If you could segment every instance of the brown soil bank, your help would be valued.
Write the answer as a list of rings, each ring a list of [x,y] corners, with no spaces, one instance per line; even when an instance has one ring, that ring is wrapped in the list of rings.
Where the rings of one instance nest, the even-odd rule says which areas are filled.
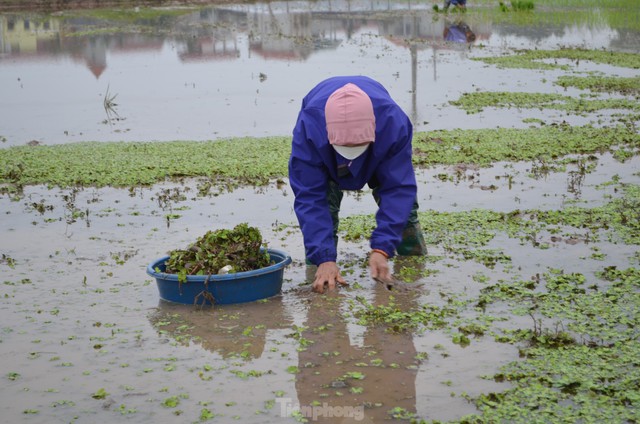
[[[0,0],[0,12],[23,11],[58,11],[74,9],[108,8],[119,7],[125,8],[134,7],[164,7],[215,4],[234,3],[232,0],[216,0],[212,1],[198,0],[181,1],[171,0],[100,0],[32,0],[28,1],[22,0]],[[240,0],[235,3],[251,3],[249,2]]]

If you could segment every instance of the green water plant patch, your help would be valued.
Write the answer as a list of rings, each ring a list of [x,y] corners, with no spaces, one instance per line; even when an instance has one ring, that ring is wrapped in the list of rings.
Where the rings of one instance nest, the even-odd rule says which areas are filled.
[[[640,401],[640,394],[638,390],[640,351],[638,342],[640,321],[640,271],[634,268],[622,269],[608,267],[594,277],[578,274],[565,274],[558,270],[552,271],[537,280],[499,284],[485,289],[481,297],[487,303],[508,303],[515,314],[532,316],[532,328],[508,332],[512,336],[501,339],[524,344],[520,351],[523,360],[511,362],[494,375],[486,377],[499,382],[508,381],[512,387],[501,392],[484,393],[473,400],[481,413],[464,417],[458,422],[471,423],[500,422],[611,422],[622,423],[635,422]]]
[[[637,18],[639,13],[636,0],[492,0],[475,0],[468,3],[465,13],[469,20],[474,19],[481,19],[492,23],[494,27],[504,25],[521,30],[536,28],[559,28],[563,25],[578,27],[593,26],[601,28],[615,28],[623,33],[629,32],[634,33],[639,29],[640,22]]]
[[[602,236],[614,242],[620,242],[630,245],[640,244],[640,188],[636,185],[620,185],[621,196],[600,207],[588,208],[569,206],[560,210],[516,210],[509,212],[500,212],[485,210],[476,210],[456,212],[419,211],[419,219],[427,244],[441,245],[445,252],[459,256],[466,260],[473,260],[484,264],[490,268],[499,263],[510,262],[510,256],[501,251],[480,249],[494,239],[499,232],[538,248],[545,248],[543,237],[574,237],[577,229],[583,233],[582,237],[596,242]],[[340,231],[345,240],[361,240],[374,229],[376,224],[374,214],[348,216],[340,220]]]
[[[634,129],[621,125],[598,128],[590,125],[578,127],[562,124],[537,128],[517,129],[502,128],[494,129],[439,131],[417,133],[414,137],[414,163],[418,166],[468,164],[487,166],[499,161],[530,161],[545,157],[550,161],[572,154],[589,154],[615,150],[619,146],[627,146],[634,150],[640,147],[640,135]]]
[[[155,143],[137,142],[91,142],[49,146],[22,146],[0,149],[0,192],[19,193],[21,187],[44,183],[52,187],[132,187],[187,177],[200,177],[208,180],[198,185],[203,195],[212,189],[227,190],[241,185],[262,186],[275,179],[287,176],[287,161],[290,154],[290,139],[286,137],[268,137],[264,138],[242,138],[205,142],[183,141]],[[469,163],[481,166],[488,166],[497,161],[513,161],[534,160],[541,157],[558,158],[571,154],[587,154],[614,150],[621,145],[634,152],[640,145],[640,136],[633,126],[618,125],[605,128],[589,126],[552,125],[539,128],[513,129],[508,128],[420,132],[414,133],[414,165],[420,167]]]
[[[564,59],[576,62],[583,61],[589,61],[600,64],[606,64],[614,66],[636,69],[640,68],[640,55],[631,53],[617,52],[602,50],[593,50],[581,49],[564,48],[556,50],[522,50],[513,55],[502,56],[498,57],[479,57],[471,59],[504,68],[542,69],[540,70],[559,69],[569,70],[569,66],[565,64],[556,63],[558,59]]]
[[[398,304],[392,296],[388,304],[373,305],[361,296],[356,296],[355,301],[350,301],[350,309],[358,324],[368,326],[372,325],[377,326],[383,326],[389,333],[401,333],[429,329],[433,330],[445,328],[450,319],[458,315],[458,308],[450,304],[446,304],[442,306],[430,305],[423,305],[408,309],[406,305]]]
[[[123,187],[153,184],[171,178],[204,176],[210,178],[213,184],[227,187],[240,184],[263,185],[270,179],[287,175],[287,159],[290,152],[290,139],[283,137],[267,137],[263,138],[239,138],[207,142],[181,141],[156,143],[152,142],[87,142],[50,146],[23,146],[0,150],[0,183],[8,183],[20,186],[35,184],[46,184],[63,187],[80,186],[106,186]]]
[[[640,92],[640,77],[615,77],[596,75],[586,77],[572,76],[560,76],[554,84],[567,88],[571,87],[598,92],[615,92],[623,94],[639,96]]]
[[[634,99],[599,99],[577,98],[554,93],[495,92],[472,92],[463,94],[458,100],[450,101],[451,105],[458,106],[469,114],[481,112],[486,107],[513,108],[529,108],[562,110],[567,112],[579,114],[590,113],[606,109],[623,109],[635,111],[640,110],[640,103]]]
[[[499,4],[500,10],[504,12],[515,11],[530,11],[534,10],[535,6],[534,2],[530,0],[511,0],[509,3],[500,1]]]

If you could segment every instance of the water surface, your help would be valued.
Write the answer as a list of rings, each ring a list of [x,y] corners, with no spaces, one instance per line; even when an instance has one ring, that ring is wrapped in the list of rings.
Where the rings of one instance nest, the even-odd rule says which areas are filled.
[[[46,145],[91,140],[105,141],[206,140],[223,137],[285,135],[290,134],[303,95],[319,81],[332,75],[366,74],[380,81],[410,116],[417,130],[521,125],[518,113],[471,117],[446,105],[463,93],[478,90],[558,91],[543,82],[539,72],[488,69],[483,63],[469,60],[473,56],[498,55],[520,49],[571,47],[640,52],[640,37],[626,28],[613,28],[596,10],[590,19],[562,21],[559,17],[527,26],[493,20],[501,17],[480,6],[464,14],[435,14],[430,3],[410,3],[391,1],[302,1],[213,6],[194,9],[164,10],[149,17],[144,10],[111,13],[67,12],[53,14],[15,13],[0,15],[0,128],[1,146],[20,145],[35,141]],[[476,34],[473,42],[446,40],[445,29],[463,22]],[[106,110],[105,99],[116,105]],[[616,70],[619,75],[629,75],[629,71]]]
[[[0,377],[0,412],[6,422],[198,422],[213,414],[217,422],[278,423],[295,421],[289,414],[298,405],[365,408],[361,422],[386,422],[395,407],[426,420],[454,420],[477,410],[466,397],[507,390],[509,383],[486,379],[508,362],[521,360],[518,345],[497,342],[489,335],[473,338],[467,347],[453,341],[450,329],[389,335],[381,327],[362,325],[350,316],[350,307],[359,297],[377,305],[389,302],[389,294],[367,277],[367,241],[339,243],[339,259],[351,288],[323,297],[311,294],[308,283],[314,272],[304,265],[304,251],[292,207],[293,196],[286,182],[260,188],[244,187],[217,195],[199,196],[197,178],[128,189],[30,186],[19,196],[0,196],[0,267],[3,283],[0,287]],[[417,130],[529,126],[524,118],[537,118],[546,124],[612,124],[598,115],[576,116],[553,110],[489,109],[471,116],[447,103],[470,91],[564,92],[552,83],[561,75],[595,71],[614,76],[636,76],[638,71],[589,63],[571,64],[571,70],[538,71],[494,68],[470,58],[511,53],[515,49],[581,47],[638,53],[640,38],[629,21],[613,25],[595,9],[588,20],[560,11],[550,19],[522,23],[473,5],[465,16],[435,14],[430,3],[358,1],[342,2],[300,1],[169,9],[150,16],[146,10],[91,13],[7,13],[0,16],[0,146],[122,140],[134,141],[201,140],[243,136],[287,135],[291,131],[302,96],[319,80],[335,74],[367,74],[381,81],[411,117]],[[533,178],[532,163],[496,163],[488,169],[436,167],[417,171],[421,210],[456,212],[483,209],[498,211],[600,206],[620,195],[620,184],[640,184],[637,156],[621,164],[609,154],[594,155],[595,170],[576,180],[576,165]],[[282,294],[263,302],[202,309],[160,301],[155,284],[144,272],[146,265],[173,249],[185,247],[210,229],[232,227],[246,221],[259,228],[270,247],[288,251],[294,262],[286,270]],[[545,250],[500,233],[486,248],[509,253],[512,261],[492,267],[451,255],[442,242],[429,246],[429,257],[417,264],[421,289],[397,301],[405,309],[474,297],[489,284],[527,278],[554,268],[584,274],[591,280],[604,265],[623,269],[637,262],[637,248],[605,237],[589,242],[589,229],[572,229],[578,242],[550,234],[538,234]],[[373,214],[376,205],[367,191],[345,197],[343,215]],[[476,35],[475,42],[446,42],[445,27],[463,19]],[[531,328],[531,317],[514,315],[505,310],[494,311],[511,328]],[[325,416],[320,421],[349,422]]]

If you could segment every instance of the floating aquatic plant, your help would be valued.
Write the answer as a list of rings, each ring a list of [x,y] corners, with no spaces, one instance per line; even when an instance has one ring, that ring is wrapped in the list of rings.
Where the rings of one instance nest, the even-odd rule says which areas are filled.
[[[528,108],[562,110],[579,114],[589,113],[605,109],[617,109],[640,110],[640,105],[636,100],[630,99],[584,99],[552,93],[494,92],[474,92],[463,94],[458,100],[450,101],[452,105],[458,106],[469,114],[481,112],[485,107],[518,108]]]
[[[78,143],[50,146],[22,146],[0,149],[0,185],[1,192],[18,192],[20,187],[35,184],[64,187],[85,186],[135,186],[151,184],[171,178],[204,176],[209,178],[201,192],[204,196],[214,187],[225,191],[242,184],[261,186],[274,179],[286,176],[288,157],[290,153],[290,140],[285,137],[243,138],[225,141],[203,142],[126,143],[122,142]],[[640,146],[640,136],[633,126],[616,125],[604,128],[589,126],[573,127],[566,124],[538,128],[516,129],[509,128],[421,132],[414,134],[414,165],[419,166],[470,163],[484,167],[501,160],[534,160],[541,156],[558,157],[570,154],[602,152],[617,146]]]
[[[580,77],[578,76],[560,76],[554,84],[564,87],[575,87],[581,89],[585,89],[597,92],[618,92],[624,94],[632,94],[636,96],[640,94],[640,77],[625,77],[597,76]]]
[[[391,299],[388,304],[373,305],[360,296],[356,296],[355,301],[351,303],[351,308],[353,315],[358,321],[359,325],[380,325],[386,327],[387,331],[393,333],[401,333],[425,328],[434,329],[439,329],[445,327],[451,317],[455,316],[458,312],[455,307],[448,305],[441,306],[431,305],[423,305],[414,309],[408,310]]]
[[[179,141],[162,143],[144,142],[87,142],[50,146],[23,146],[0,150],[0,183],[9,183],[18,187],[33,184],[45,184],[63,187],[79,186],[116,187],[147,185],[173,178],[204,176],[210,177],[217,186],[226,189],[242,184],[257,185],[266,185],[270,179],[287,175],[287,159],[290,152],[290,140],[285,137],[241,138],[211,142]]]
[[[534,321],[534,329],[509,333],[531,344],[520,350],[523,360],[510,363],[492,377],[498,382],[509,381],[512,387],[504,391],[483,394],[473,399],[481,414],[464,417],[460,422],[580,422],[584,421],[603,422],[634,422],[640,399],[637,388],[638,375],[637,364],[640,359],[638,344],[640,271],[634,268],[622,270],[609,266],[599,274],[606,283],[595,282],[581,274],[564,274],[560,272],[550,272],[538,281],[523,281],[512,284],[502,283],[484,291],[484,296],[490,293],[490,302],[509,302],[519,314],[540,314],[543,318],[561,321],[555,328],[541,328],[542,319]],[[546,290],[540,290],[539,284],[546,279]]]
[[[564,59],[576,61],[586,60],[596,63],[605,64],[636,69],[640,68],[640,55],[631,53],[618,52],[602,50],[591,50],[583,49],[564,48],[556,50],[523,50],[514,55],[495,57],[490,57],[470,58],[476,60],[495,65],[504,68],[545,69],[561,69],[568,70],[569,66],[565,64],[552,63],[542,61],[546,59]]]

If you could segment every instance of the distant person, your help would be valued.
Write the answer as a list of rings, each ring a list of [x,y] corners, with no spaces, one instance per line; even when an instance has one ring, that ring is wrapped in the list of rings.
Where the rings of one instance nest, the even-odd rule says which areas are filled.
[[[292,150],[289,162],[289,180],[295,196],[294,207],[302,232],[307,262],[318,266],[312,286],[314,291],[323,293],[326,286],[330,291],[338,284],[346,284],[336,263],[340,204],[345,190],[360,190],[367,183],[379,208],[376,214],[376,227],[371,234],[369,262],[371,278],[391,279],[388,260],[395,255],[426,255],[424,238],[418,222],[417,186],[412,161],[412,124],[407,116],[380,83],[364,76],[343,76],[330,78],[319,83],[305,96],[293,131]]]
[[[445,28],[443,34],[444,39],[447,41],[463,43],[470,43],[476,41],[476,35],[467,24],[461,21],[458,21],[453,24],[445,24]]]
[[[466,9],[466,0],[445,0],[444,9],[446,12],[449,8],[451,4],[452,5],[458,9],[462,9],[462,10]]]

